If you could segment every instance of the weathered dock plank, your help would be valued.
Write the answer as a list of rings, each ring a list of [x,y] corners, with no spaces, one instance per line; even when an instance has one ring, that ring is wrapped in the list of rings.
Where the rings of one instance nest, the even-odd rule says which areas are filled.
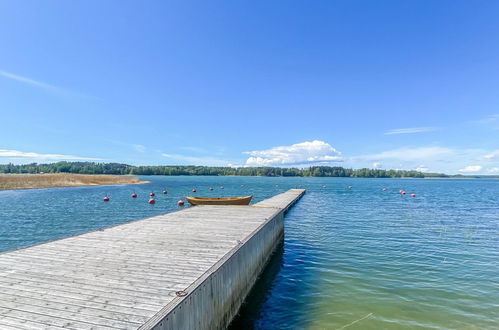
[[[198,206],[105,229],[0,254],[0,329],[7,329],[195,329],[214,329],[228,325],[283,234],[283,215],[303,194],[305,190],[293,189],[251,206]]]

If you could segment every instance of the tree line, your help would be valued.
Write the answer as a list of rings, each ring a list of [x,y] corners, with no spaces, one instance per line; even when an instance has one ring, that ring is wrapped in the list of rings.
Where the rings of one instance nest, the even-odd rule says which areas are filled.
[[[211,176],[257,176],[280,177],[352,177],[375,178],[399,178],[408,177],[413,178],[436,177],[449,177],[448,175],[437,173],[424,173],[416,171],[371,169],[367,168],[357,169],[352,169],[340,167],[322,166],[312,166],[304,169],[292,168],[266,167],[226,167],[194,166],[190,165],[186,166],[136,166],[118,163],[73,162],[69,162],[61,161],[61,162],[46,164],[39,164],[35,163],[19,165],[9,164],[0,165],[0,173],[16,173],[20,174],[25,173],[65,173],[88,174],[107,174],[130,175],[181,175],[188,176],[192,175]]]

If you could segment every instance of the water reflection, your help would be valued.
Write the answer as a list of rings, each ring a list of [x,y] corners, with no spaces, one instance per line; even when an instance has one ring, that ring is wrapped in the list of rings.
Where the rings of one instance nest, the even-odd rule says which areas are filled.
[[[241,307],[239,313],[228,328],[229,330],[248,329],[255,329],[255,323],[260,317],[262,307],[267,299],[277,275],[283,265],[284,246],[284,242],[282,239],[265,267],[261,275],[258,279],[253,288]]]

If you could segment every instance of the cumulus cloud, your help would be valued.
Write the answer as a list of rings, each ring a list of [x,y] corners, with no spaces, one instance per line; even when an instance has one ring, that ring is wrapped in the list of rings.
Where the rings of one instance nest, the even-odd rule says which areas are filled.
[[[382,166],[381,163],[377,162],[373,162],[375,163],[372,163],[372,167],[375,168],[380,168]]]
[[[329,143],[319,140],[314,140],[295,144],[288,146],[280,146],[265,150],[260,150],[243,152],[251,156],[246,161],[246,166],[274,166],[299,165],[336,162],[342,161],[341,153],[334,148]]]
[[[17,159],[22,158],[22,159],[41,160],[103,160],[100,158],[96,158],[76,156],[72,155],[56,154],[44,154],[32,152],[25,152],[16,150],[12,150],[0,149],[0,157]]]
[[[384,133],[385,135],[404,134],[409,134],[416,133],[427,132],[436,130],[436,128],[434,127],[414,127],[412,128],[405,128],[393,129],[388,131]]]
[[[484,156],[484,158],[492,160],[497,160],[495,159],[499,160],[499,150],[496,150],[491,153]]]
[[[487,171],[490,173],[499,173],[499,167],[493,167],[495,168],[491,168]]]
[[[471,165],[467,166],[463,167],[465,168],[459,169],[459,172],[466,173],[470,173],[477,172],[481,170],[482,170],[482,166],[478,165]]]
[[[419,167],[415,168],[416,171],[423,172],[428,172],[429,170],[429,168],[424,166],[425,165],[420,165]]]

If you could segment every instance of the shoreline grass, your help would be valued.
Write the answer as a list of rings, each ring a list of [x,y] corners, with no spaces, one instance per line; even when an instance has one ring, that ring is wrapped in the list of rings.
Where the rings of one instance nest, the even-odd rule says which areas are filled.
[[[122,175],[96,175],[82,174],[60,173],[48,173],[46,174],[0,174],[0,190],[38,189],[42,188],[65,187],[95,186],[100,185],[111,185],[134,184],[140,184],[149,182],[147,181],[142,181],[135,177]]]

